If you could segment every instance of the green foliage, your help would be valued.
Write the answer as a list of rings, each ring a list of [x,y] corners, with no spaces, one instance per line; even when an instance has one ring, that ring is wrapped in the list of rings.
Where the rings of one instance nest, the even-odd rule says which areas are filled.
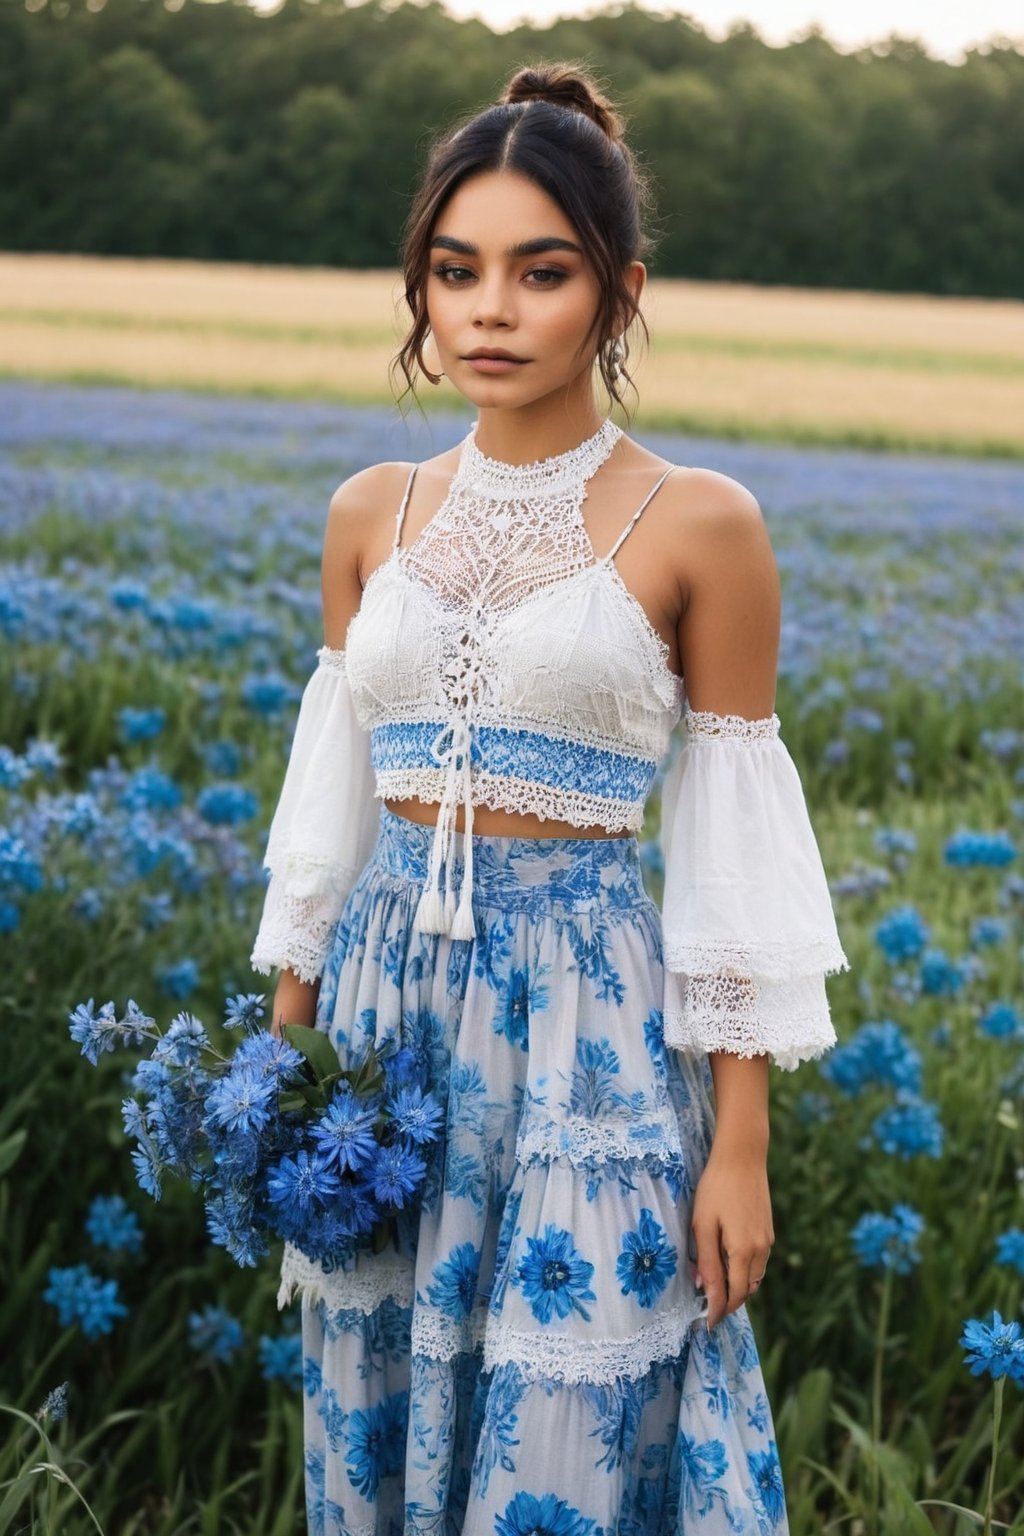
[[[487,105],[513,68],[538,58],[581,57],[604,79],[627,113],[634,146],[655,177],[659,208],[651,275],[988,296],[1024,296],[1024,57],[1006,42],[975,51],[955,68],[899,38],[846,56],[816,34],[782,49],[767,46],[748,26],[715,43],[690,19],[631,6],[498,35],[479,20],[457,21],[436,5],[289,0],[272,16],[246,5],[187,0],[175,10],[137,0],[54,0],[29,12],[21,0],[0,0],[0,223],[5,248],[380,268],[393,266],[409,193],[431,136],[461,114]]]

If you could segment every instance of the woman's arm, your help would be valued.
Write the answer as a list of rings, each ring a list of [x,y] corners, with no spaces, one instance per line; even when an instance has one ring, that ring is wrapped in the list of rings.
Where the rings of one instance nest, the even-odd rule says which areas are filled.
[[[750,491],[727,477],[703,470],[686,478],[685,540],[680,543],[681,588],[688,596],[678,626],[679,652],[689,708],[756,720],[772,715],[774,708],[781,616],[781,590],[776,562],[760,508]],[[708,1327],[741,1305],[763,1272],[774,1237],[766,1165],[769,1136],[769,1059],[767,1053],[745,1057],[726,1051],[710,1051],[709,1058],[715,1089],[715,1130],[709,1160],[696,1190],[691,1223],[697,1247],[697,1274],[709,1297]]]
[[[393,497],[398,467],[390,463],[367,467],[338,486],[329,504],[321,564],[321,591],[324,643],[332,649],[343,650],[349,622],[361,602],[360,555],[368,524],[390,506],[389,497]],[[283,1022],[310,1026],[314,1025],[321,978],[311,982],[303,981],[293,970],[282,968],[274,994],[271,1033],[279,1037]]]

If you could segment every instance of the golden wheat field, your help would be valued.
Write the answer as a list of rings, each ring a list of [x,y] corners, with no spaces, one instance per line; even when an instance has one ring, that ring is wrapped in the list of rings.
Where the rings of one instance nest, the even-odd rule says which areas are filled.
[[[652,341],[636,336],[628,365],[640,396],[625,393],[637,428],[690,431],[765,439],[1024,456],[1024,303],[649,279],[642,302]],[[395,399],[388,366],[405,332],[407,314],[398,270],[351,271],[161,260],[0,253],[0,375],[320,397],[375,404]],[[457,407],[462,399],[446,380],[436,387],[421,379],[417,390],[424,406]]]

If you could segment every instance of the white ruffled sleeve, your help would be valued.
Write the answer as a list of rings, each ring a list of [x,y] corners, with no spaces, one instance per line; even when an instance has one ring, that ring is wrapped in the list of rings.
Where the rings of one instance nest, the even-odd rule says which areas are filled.
[[[684,717],[684,743],[663,780],[660,842],[664,866],[662,914],[665,969],[663,1018],[666,1044],[679,1049],[728,1052],[747,1057],[767,1052],[776,1066],[791,1071],[803,1060],[820,1056],[836,1042],[824,981],[825,974],[850,969],[838,935],[829,889],[797,769],[780,735],[778,715],[755,719],[690,710]]]
[[[344,651],[320,647],[317,665],[303,693],[282,789],[270,830],[262,865],[271,872],[262,914],[250,961],[254,970],[267,975],[275,967],[292,969],[303,981],[314,982],[322,972],[334,930],[346,898],[374,846],[379,820],[369,734],[357,718],[346,672]]]

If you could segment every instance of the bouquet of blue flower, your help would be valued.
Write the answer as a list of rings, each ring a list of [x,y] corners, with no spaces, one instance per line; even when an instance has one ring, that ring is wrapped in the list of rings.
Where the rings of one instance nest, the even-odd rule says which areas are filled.
[[[372,1047],[356,1069],[343,1069],[326,1033],[302,1026],[285,1025],[280,1039],[262,1027],[264,996],[253,994],[228,999],[225,1026],[246,1032],[231,1056],[217,1051],[199,1019],[180,1011],[164,1032],[130,1000],[120,1021],[111,1001],[95,1011],[92,998],[69,1014],[70,1034],[94,1066],[105,1050],[152,1041],[154,1049],[137,1063],[122,1109],[125,1130],[138,1143],[131,1155],[139,1185],[158,1200],[165,1175],[179,1176],[203,1192],[210,1234],[241,1266],[254,1266],[269,1250],[270,1238],[284,1238],[316,1262],[338,1265],[361,1250],[381,1251],[395,1233],[397,1212],[416,1208],[427,1174],[426,1148],[437,1140],[444,1111],[427,1089],[425,1062],[405,1047],[378,1056]]]

